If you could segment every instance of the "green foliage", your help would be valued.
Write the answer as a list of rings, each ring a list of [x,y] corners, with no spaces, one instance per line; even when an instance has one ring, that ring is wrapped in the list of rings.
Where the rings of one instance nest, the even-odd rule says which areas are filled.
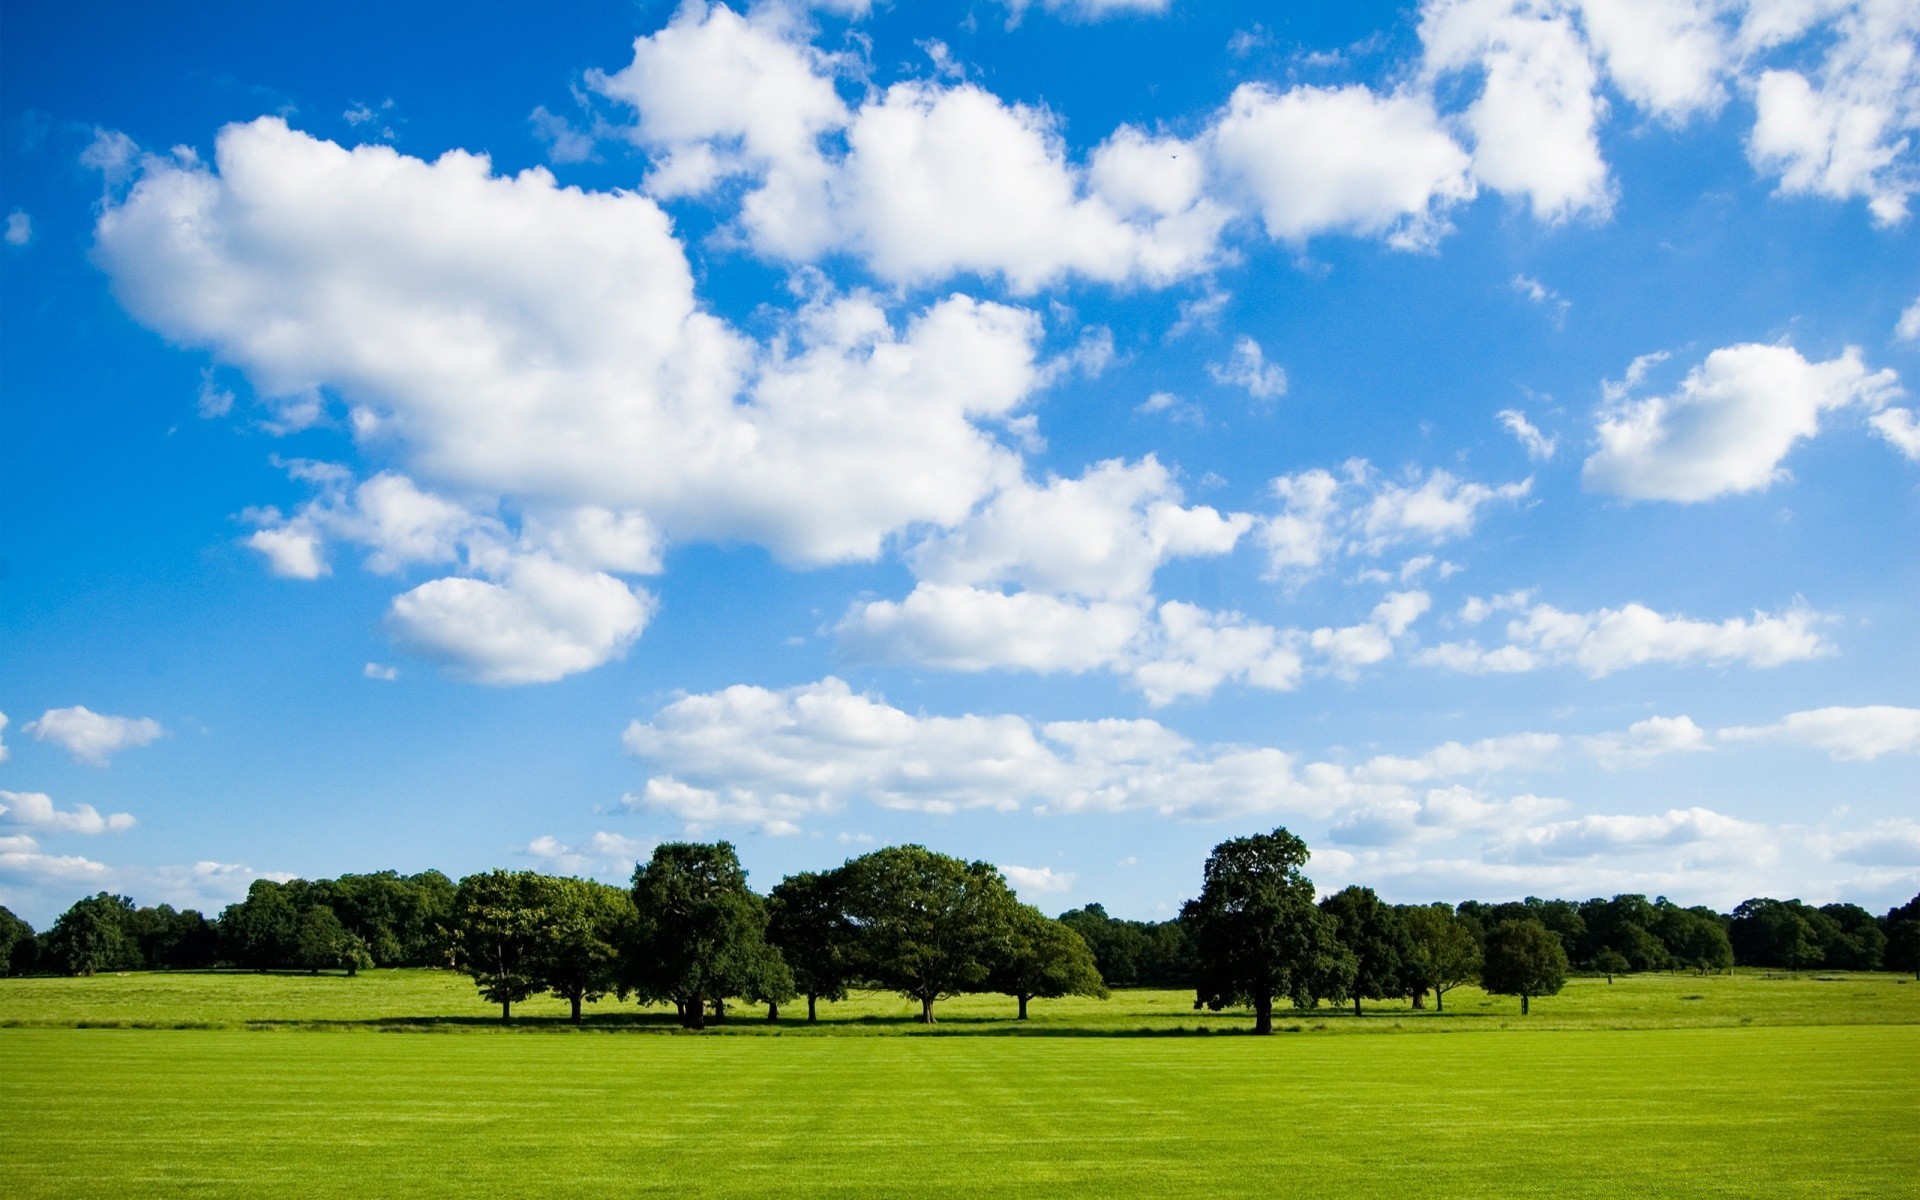
[[[235,965],[259,970],[290,966],[295,958],[299,914],[286,886],[270,880],[255,880],[250,886],[246,900],[225,908],[220,920],[220,929],[226,957]]]
[[[1083,937],[1092,952],[1098,972],[1110,986],[1188,988],[1193,984],[1193,966],[1190,939],[1180,921],[1148,922],[1111,918],[1102,906],[1096,903],[1061,914],[1058,919]]]
[[[1590,969],[1605,976],[1610,985],[1615,975],[1628,973],[1633,970],[1632,963],[1625,955],[1610,947],[1605,947],[1593,956],[1589,964]]]
[[[882,849],[848,862],[844,868],[846,913],[858,931],[858,974],[875,985],[918,1000],[923,1023],[933,1024],[936,1000],[985,987],[991,971],[1006,958],[1018,903],[997,870],[985,862],[968,862],[912,845]]]
[[[1334,920],[1339,941],[1355,956],[1355,971],[1350,991],[1356,1017],[1362,1014],[1362,998],[1383,1000],[1408,994],[1413,949],[1407,928],[1396,909],[1381,902],[1372,889],[1351,885],[1321,901],[1321,910]]]
[[[788,877],[773,888],[768,898],[768,940],[776,947],[789,970],[794,990],[808,999],[808,1021],[817,1021],[817,1004],[819,1000],[835,1001],[844,999],[856,971],[857,930],[845,910],[845,877],[842,871],[804,872]]]
[[[1028,1002],[1035,998],[1057,998],[1074,995],[1105,999],[1110,994],[1096,967],[1092,953],[1078,933],[1060,922],[1046,917],[1033,907],[1019,904],[1012,919],[1006,954],[991,973],[989,987],[1017,999],[1019,1020],[1028,1019]]]
[[[138,944],[127,930],[135,907],[130,898],[103,892],[77,902],[55,922],[48,934],[46,958],[54,968],[70,975],[91,975],[103,971],[137,970],[143,966]]]
[[[472,977],[481,995],[500,1006],[502,1021],[511,1019],[511,1005],[546,989],[545,971],[548,964],[548,891],[545,878],[532,872],[496,870],[462,879],[453,901],[451,950],[454,967]]]
[[[542,988],[569,1002],[572,1021],[580,1022],[584,1004],[614,991],[619,981],[619,946],[631,937],[635,916],[631,893],[623,889],[580,879],[541,877],[539,889],[544,909],[542,914],[543,950],[537,974]]]
[[[12,974],[23,974],[30,968],[35,939],[33,927],[4,906],[0,906],[0,976]]]
[[[623,955],[621,987],[647,1001],[673,1002],[688,1028],[704,1027],[707,1004],[731,997],[757,996],[779,991],[784,965],[775,966],[779,953],[766,942],[767,914],[764,901],[748,889],[745,873],[731,844],[665,843],[656,848],[649,862],[636,867],[631,892],[635,914],[627,955]]]
[[[1481,957],[1479,943],[1468,923],[1445,904],[1401,908],[1401,919],[1408,935],[1407,974],[1408,995],[1417,1002],[1423,992],[1433,991],[1437,1011],[1444,1011],[1444,993],[1478,978]]]
[[[1216,846],[1205,864],[1202,895],[1184,906],[1182,917],[1193,938],[1197,967],[1196,1005],[1216,1010],[1240,1003],[1254,1008],[1257,1034],[1271,1034],[1273,998],[1288,996],[1297,1007],[1309,1007],[1320,999],[1345,999],[1357,965],[1351,953],[1340,945],[1334,920],[1315,906],[1313,885],[1299,870],[1309,855],[1304,841],[1279,827],[1273,833],[1229,840]]]
[[[1483,951],[1482,988],[1490,994],[1517,995],[1521,998],[1523,1015],[1529,1013],[1531,997],[1557,995],[1566,983],[1569,965],[1561,939],[1537,920],[1506,920],[1489,932]]]
[[[373,962],[364,942],[359,936],[347,931],[331,908],[324,905],[313,905],[301,913],[296,929],[293,965],[304,968],[315,974],[322,970],[341,969],[351,976],[364,967],[371,967]]]

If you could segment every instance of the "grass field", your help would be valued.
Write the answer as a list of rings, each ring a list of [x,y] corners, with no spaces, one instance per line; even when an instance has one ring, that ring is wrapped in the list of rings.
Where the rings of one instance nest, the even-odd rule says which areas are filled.
[[[1920,1150],[1920,985],[1886,976],[1578,979],[1522,1022],[1513,1000],[1456,992],[1445,1017],[1383,1010],[1360,1021],[1330,1010],[1279,1016],[1283,1037],[1126,1035],[1246,1027],[1238,1014],[1196,1014],[1178,992],[1125,992],[1108,1001],[1036,1002],[1027,1037],[925,1035],[893,997],[864,997],[825,1009],[818,1029],[783,1022],[774,1038],[763,1020],[731,1020],[718,1036],[618,1036],[660,1027],[627,1006],[601,1005],[589,1027],[610,1035],[571,1034],[547,1007],[506,1037],[462,978],[434,972],[377,972],[359,977],[132,975],[80,980],[0,980],[0,1194],[23,1197],[308,1195],[557,1196],[1110,1196],[1916,1196]],[[1013,1032],[1009,1001],[984,996],[943,1005],[939,1034]],[[1455,1036],[1331,1036],[1445,1031]],[[379,1030],[458,1030],[454,1037]],[[151,1028],[74,1028],[82,1021]]]

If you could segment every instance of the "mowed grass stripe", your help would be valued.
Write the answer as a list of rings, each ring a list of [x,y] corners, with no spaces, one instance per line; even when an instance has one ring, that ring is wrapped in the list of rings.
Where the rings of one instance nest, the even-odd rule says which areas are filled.
[[[9,1196],[468,1195],[565,1196],[1237,1195],[1914,1196],[1913,1164],[1920,1161],[1920,1101],[1911,1085],[1920,1027],[1886,1026],[1473,1033],[1429,1038],[891,1038],[349,1037],[309,1032],[0,1029],[0,1177]]]

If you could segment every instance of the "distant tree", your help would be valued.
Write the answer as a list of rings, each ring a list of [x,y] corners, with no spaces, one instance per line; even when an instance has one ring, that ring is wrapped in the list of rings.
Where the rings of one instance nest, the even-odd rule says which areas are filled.
[[[1669,966],[1693,968],[1703,975],[1709,970],[1718,971],[1730,968],[1735,960],[1727,932],[1726,918],[1703,905],[1685,909],[1661,899],[1654,931],[1666,948]]]
[[[88,976],[98,972],[138,969],[141,965],[138,945],[126,930],[135,906],[130,898],[102,892],[78,901],[57,919],[48,934],[47,955],[50,965],[66,974]]]
[[[856,928],[844,909],[844,877],[839,871],[798,873],[785,879],[773,888],[768,898],[768,939],[779,951],[790,972],[794,988],[808,1000],[808,1022],[817,1022],[817,1002],[843,1000],[855,972]]]
[[[1847,903],[1835,903],[1822,906],[1818,912],[1832,922],[1834,928],[1824,941],[1822,962],[1826,968],[1841,970],[1874,971],[1882,968],[1887,937],[1878,920],[1861,906]]]
[[[1362,999],[1396,999],[1408,991],[1412,948],[1406,926],[1395,908],[1382,902],[1370,887],[1350,886],[1320,901],[1320,909],[1334,920],[1339,941],[1353,953],[1356,966],[1350,991],[1356,1018],[1362,1015]]]
[[[299,909],[293,897],[295,890],[289,885],[262,879],[251,882],[246,900],[226,907],[220,919],[221,937],[227,956],[235,965],[261,971],[294,965]]]
[[[673,1001],[685,1028],[703,1028],[709,1003],[718,1011],[727,996],[743,996],[766,979],[771,951],[765,940],[767,918],[764,903],[750,891],[733,846],[726,844],[665,843],[656,848],[649,863],[637,865],[631,890],[635,912],[631,943],[622,961],[620,991],[636,993],[642,1000]]]
[[[23,973],[22,969],[31,959],[31,953],[22,953],[21,947],[32,948],[36,937],[31,925],[3,906],[0,906],[0,976]]]
[[[1482,969],[1482,988],[1490,994],[1518,995],[1521,999],[1523,1015],[1529,1014],[1531,997],[1556,995],[1564,985],[1570,967],[1560,937],[1539,922],[1531,920],[1509,920],[1495,927],[1487,936]]]
[[[1613,975],[1630,972],[1633,966],[1624,954],[1610,947],[1602,947],[1592,958],[1590,962],[1591,969],[1604,975],[1609,986],[1613,983]]]
[[[1734,909],[1727,932],[1737,961],[1750,965],[1800,970],[1820,966],[1825,954],[1821,930],[1816,927],[1816,919],[1837,932],[1837,925],[1798,900],[1782,901],[1770,898],[1754,898],[1743,902]]]
[[[483,998],[500,1005],[502,1021],[511,1020],[511,1006],[544,990],[548,951],[549,897],[545,879],[533,872],[496,870],[466,877],[457,887],[452,909],[451,955],[454,967],[472,977]]]
[[[988,986],[1017,1000],[1019,1020],[1027,1020],[1029,1000],[1077,995],[1104,999],[1110,994],[1098,971],[1091,951],[1077,931],[1029,906],[1020,904],[1013,915],[1007,953],[990,974]]]
[[[1477,978],[1481,960],[1480,947],[1469,924],[1444,904],[1401,908],[1401,919],[1407,931],[1409,948],[1407,960],[1409,991],[1417,998],[1420,992],[1430,990],[1434,993],[1436,1011],[1442,1011],[1445,992]]]
[[[739,994],[750,1003],[766,1005],[767,1021],[773,1022],[779,1019],[781,1005],[789,1002],[798,995],[792,971],[780,951],[769,942],[763,941],[757,956],[750,960],[741,982]]]
[[[1089,947],[1102,978],[1110,987],[1192,987],[1193,978],[1191,949],[1186,929],[1179,921],[1145,922],[1112,918],[1100,904],[1093,904],[1061,914],[1058,919],[1079,934]]]
[[[845,864],[846,911],[858,931],[857,973],[871,983],[920,1002],[920,1023],[935,1023],[934,1004],[944,997],[984,989],[990,974],[1007,956],[1017,902],[999,871],[988,863],[965,861],[912,845],[883,848]]]
[[[360,968],[372,966],[373,961],[362,939],[345,928],[332,908],[323,904],[313,904],[300,914],[296,931],[293,964],[317,975],[321,970],[340,969],[350,976],[357,975]]]
[[[597,1000],[617,988],[620,944],[629,938],[635,915],[630,891],[582,879],[543,877],[541,885],[543,914],[540,983],[547,990],[569,1002],[571,1019],[576,1024],[583,1020],[583,1003]]]
[[[1893,970],[1912,973],[1920,981],[1920,919],[1909,919],[1890,921],[1884,957],[1884,967]]]
[[[1241,1003],[1254,1009],[1256,1034],[1271,1034],[1273,998],[1284,995],[1303,1008],[1326,996],[1344,997],[1354,969],[1353,957],[1339,944],[1334,921],[1315,906],[1313,884],[1299,870],[1309,856],[1305,843],[1282,827],[1268,834],[1232,839],[1216,846],[1205,864],[1202,894],[1183,907],[1183,919],[1193,938],[1197,975],[1196,1004],[1215,1010]]]

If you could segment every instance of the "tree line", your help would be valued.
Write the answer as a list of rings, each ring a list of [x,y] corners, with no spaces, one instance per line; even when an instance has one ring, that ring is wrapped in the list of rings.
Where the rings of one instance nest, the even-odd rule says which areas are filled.
[[[1258,1032],[1270,1031],[1276,1001],[1300,1006],[1402,999],[1443,1010],[1445,993],[1467,982],[1529,1002],[1558,993],[1570,972],[1719,971],[1737,964],[1781,969],[1920,970],[1920,896],[1878,917],[1855,905],[1754,898],[1725,913],[1632,894],[1578,901],[1391,905],[1359,885],[1316,899],[1300,838],[1282,829],[1220,843],[1206,861],[1201,892],[1173,921],[1116,920],[1095,904],[1050,918],[1016,898],[998,869],[909,845],[878,850],[826,871],[793,874],[762,895],[753,890],[729,843],[663,843],[623,887],[526,871],[491,870],[454,882],[441,873],[344,875],[334,880],[255,881],[245,898],[212,918],[103,893],[80,900],[42,934],[0,907],[0,971],[16,974],[207,968],[342,970],[396,966],[450,966],[466,973],[507,1019],[514,1004],[546,992],[567,1000],[577,1021],[585,1003],[608,996],[672,1005],[682,1025],[698,1029],[737,1002],[765,1008],[769,1020],[803,997],[808,1017],[855,988],[894,991],[919,1004],[918,1019],[932,1024],[939,1000],[973,991],[1008,995],[1023,1019],[1033,998],[1105,994],[1109,985],[1194,988],[1197,1008],[1250,1007]]]

